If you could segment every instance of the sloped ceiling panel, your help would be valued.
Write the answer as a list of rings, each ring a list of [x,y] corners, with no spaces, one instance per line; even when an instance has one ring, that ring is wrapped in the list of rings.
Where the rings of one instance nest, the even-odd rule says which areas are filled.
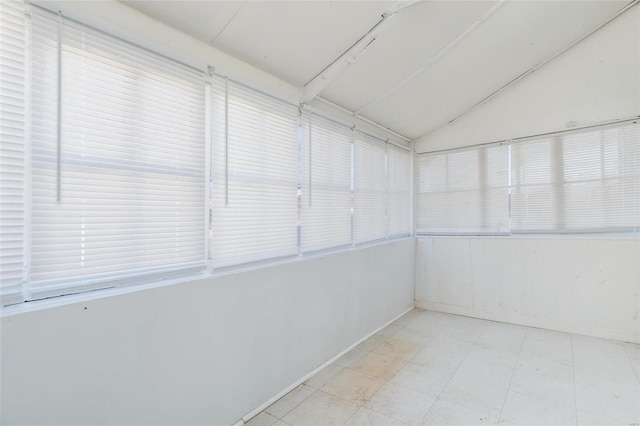
[[[207,43],[212,43],[223,30],[227,24],[238,12],[245,2],[239,1],[158,1],[154,0],[144,1],[125,0],[124,3],[137,9],[145,14],[184,32]]]
[[[409,6],[383,23],[376,39],[352,65],[341,72],[322,92],[321,96],[412,138],[421,136],[445,124],[532,67],[550,57],[599,25],[627,4],[628,0],[558,1],[504,1],[496,7],[497,0],[471,1],[426,1]],[[321,71],[368,31],[395,2],[389,1],[128,1],[126,3],[153,17],[206,42],[280,78],[301,87]],[[405,80],[447,46],[445,52],[412,79]],[[479,25],[475,23],[482,17],[487,17]],[[449,47],[462,34],[466,35]]]
[[[381,19],[382,15],[395,1],[171,1],[152,1],[126,0],[125,3],[152,17],[210,44],[232,55],[295,85],[302,86],[346,50]]]
[[[379,34],[378,38],[369,48],[352,66],[346,69],[323,91],[321,95],[353,111],[360,109],[379,95],[386,92],[402,81],[449,44],[486,13],[497,2],[491,1],[435,1],[415,4],[389,19]]]
[[[306,1],[264,2],[248,2],[213,44],[218,48],[296,85],[301,86],[311,79],[326,66],[339,56],[380,20],[381,16],[392,3],[387,1]]]
[[[507,3],[478,27],[476,31],[414,79],[386,98],[364,110],[362,114],[391,128],[397,129],[410,137],[418,137],[443,125],[526,71],[568,45],[597,26],[624,6],[625,2],[609,1],[605,2],[587,1],[550,2],[533,1]]]

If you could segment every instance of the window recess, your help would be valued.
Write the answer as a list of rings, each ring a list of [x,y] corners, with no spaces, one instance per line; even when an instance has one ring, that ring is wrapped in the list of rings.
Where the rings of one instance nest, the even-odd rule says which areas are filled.
[[[520,234],[598,234],[640,235],[640,131],[636,118],[609,124],[521,139],[507,143],[486,145],[417,155],[417,232],[422,234],[473,235]]]
[[[509,146],[492,146],[418,155],[416,162],[417,181],[416,186],[416,204],[417,208],[416,225],[418,233],[437,234],[493,235],[509,233],[509,187],[508,182]]]
[[[27,74],[28,70],[27,43],[27,22],[25,6],[22,1],[1,1],[0,6],[0,61],[2,68],[0,75],[0,254],[0,296],[3,304],[17,303],[24,300],[23,285],[27,278],[27,267],[28,254],[25,242],[28,232],[26,210],[28,203],[27,197],[28,151],[27,147],[28,131],[28,89]]]
[[[216,268],[280,257],[297,255],[297,146],[298,112],[297,106],[284,102],[223,77],[214,76],[212,90],[213,105],[212,188],[212,223],[211,236],[212,264]]]
[[[302,126],[301,167],[302,171],[301,186],[301,246],[303,252],[315,251],[338,247],[345,247],[351,245],[351,162],[352,128],[309,112],[304,112],[301,119]]]

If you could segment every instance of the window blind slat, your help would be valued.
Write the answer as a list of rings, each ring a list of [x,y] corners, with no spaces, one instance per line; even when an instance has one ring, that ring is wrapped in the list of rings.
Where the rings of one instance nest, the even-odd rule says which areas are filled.
[[[509,205],[508,171],[509,149],[506,145],[497,147],[477,148],[448,152],[420,155],[417,160],[417,192],[416,196],[417,210],[416,226],[418,232],[427,233],[480,234],[491,234],[509,232]]]
[[[0,75],[0,248],[0,297],[2,305],[14,303],[22,301],[23,270],[25,266],[25,190],[24,186],[25,176],[26,91],[26,30],[25,7],[23,1],[1,1],[0,6],[0,61],[2,68]]]
[[[220,267],[278,257],[297,254],[297,128],[298,112],[295,106],[285,104],[235,83],[216,76],[212,85],[212,118],[213,136],[212,157],[213,161],[211,246],[213,267]]]
[[[302,148],[302,189],[301,206],[302,210],[301,233],[302,250],[306,252],[351,244],[351,149],[352,129],[313,114],[305,113],[302,118],[303,139]]]
[[[354,240],[355,244],[386,238],[387,234],[386,203],[386,143],[361,132],[354,132],[354,212],[353,216],[354,224]]]
[[[388,143],[387,150],[387,210],[388,232],[388,236],[405,236],[411,234],[410,210],[410,185],[411,181],[410,168],[410,152]]]
[[[35,9],[33,15],[33,72],[32,129],[33,168],[32,185],[32,250],[31,287],[35,295],[71,292],[83,282],[100,287],[126,276],[204,265],[205,261],[205,167],[205,100],[204,77],[185,67],[140,48],[71,21],[62,19],[61,112],[57,109],[58,85],[57,65],[58,45],[58,21],[47,12]],[[58,113],[61,114],[61,143],[59,152],[56,134]],[[57,165],[59,155],[61,165],[59,183]],[[58,184],[61,190],[59,201],[57,192]]]
[[[541,138],[513,145],[512,190],[512,218],[513,232],[637,232],[640,213],[637,180],[640,173],[640,138],[637,123],[616,127],[598,128],[550,138]]]

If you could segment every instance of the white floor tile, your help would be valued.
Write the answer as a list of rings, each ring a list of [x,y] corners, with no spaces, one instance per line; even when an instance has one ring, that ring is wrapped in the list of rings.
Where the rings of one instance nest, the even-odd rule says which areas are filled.
[[[454,337],[448,336],[439,336],[434,338],[427,343],[426,347],[449,353],[453,353],[459,355],[466,355],[471,349],[476,342],[472,342],[463,340]]]
[[[546,376],[535,371],[525,368],[520,368],[516,370],[512,380],[510,390],[526,395],[571,407],[575,407],[575,394],[573,377],[560,377]]]
[[[605,418],[616,420],[625,424],[640,423],[640,385],[633,373],[627,374],[617,372],[613,370],[592,370],[586,371],[575,368],[575,387],[577,408],[578,412],[590,412],[598,414]]]
[[[263,411],[253,418],[246,423],[246,426],[272,426],[276,424],[279,420],[279,419]]]
[[[396,358],[387,357],[373,352],[371,352],[358,360],[352,364],[351,368],[363,374],[385,380],[388,380],[396,374],[406,363],[406,361]]]
[[[403,329],[403,327],[395,323],[389,325],[374,335],[376,336],[386,338],[391,337],[396,333],[401,330]]]
[[[360,373],[351,369],[346,369],[324,385],[321,389],[323,391],[339,397],[356,403],[362,405],[369,401],[378,390],[384,385],[385,381],[366,375]]]
[[[640,344],[637,344],[625,342],[623,345],[634,370],[639,381],[640,381]]]
[[[577,411],[577,425],[580,426],[627,426],[630,424],[621,422],[617,420],[606,418],[602,414],[598,414],[587,411]]]
[[[546,330],[530,328],[528,331],[522,347],[522,355],[528,355],[541,356],[548,359],[556,359],[561,361],[572,362],[572,342],[571,334]]]
[[[418,352],[411,360],[411,362],[428,367],[451,371],[455,371],[460,365],[466,356],[465,354],[453,353],[433,348],[429,345]]]
[[[519,356],[519,348],[513,347],[500,347],[494,346],[484,343],[478,343],[472,347],[467,356],[468,357],[490,362],[503,364],[511,367],[515,367]]]
[[[432,333],[421,331],[423,330],[419,330],[404,328],[393,335],[394,339],[406,340],[411,341],[421,346],[427,345],[434,337]]]
[[[525,337],[527,331],[527,327],[493,322],[484,327],[482,334],[478,339],[477,344],[487,346],[495,349],[499,349],[511,352],[520,353]]]
[[[397,333],[396,336],[389,338],[380,347],[373,351],[374,352],[384,356],[400,359],[407,361],[411,360],[424,346],[424,345],[415,342],[406,338],[397,338]]]
[[[355,362],[370,352],[355,348],[346,354],[342,356],[342,357],[335,361],[336,364],[344,367],[349,367]]]
[[[423,425],[438,426],[465,426],[488,425],[495,425],[497,422],[497,416],[494,412],[493,420],[489,411],[484,412],[471,409],[463,406],[439,399],[433,405],[422,423]]]
[[[299,386],[290,392],[268,407],[265,411],[277,418],[282,418],[288,413],[314,393],[317,389],[303,384]]]
[[[315,425],[324,426],[343,425],[357,410],[357,405],[321,391],[318,391],[284,417],[282,420],[288,424],[294,426],[311,426]]]
[[[573,355],[575,368],[586,371],[605,371],[614,373],[618,372],[624,374],[634,373],[633,368],[624,347],[621,342],[584,336],[573,335]]]
[[[418,309],[413,309],[413,310],[404,315],[393,323],[393,325],[403,327],[407,327],[417,319],[425,317],[425,311]]]
[[[453,371],[449,370],[423,366],[423,365],[412,363],[407,363],[390,381],[433,396],[438,396],[439,394],[449,381],[453,375]]]
[[[506,398],[499,422],[502,425],[531,425],[536,426],[551,425],[555,426],[562,425],[576,425],[576,413],[574,408],[565,406],[548,401],[521,394],[517,392],[510,391]]]
[[[472,344],[476,343],[482,334],[485,326],[477,324],[460,324],[455,321],[453,321],[442,326],[441,325],[439,336],[444,337],[449,337],[464,341]]]
[[[248,426],[331,425],[401,425],[410,424],[445,425],[523,424],[538,425],[631,425],[640,424],[640,345],[505,324],[428,311],[415,310],[378,333],[311,378],[248,422]]]
[[[441,314],[425,311],[420,315],[415,317],[404,326],[407,328],[420,331],[421,332],[433,336],[440,335],[444,326],[442,321],[449,317],[445,314]]]
[[[424,417],[435,400],[435,398],[431,396],[395,383],[388,383],[378,391],[370,402],[366,404],[368,408],[404,423],[411,425],[417,425]]]
[[[344,426],[401,426],[405,424],[383,415],[375,412],[364,407],[360,407],[356,412],[347,422]]]
[[[386,340],[386,338],[376,335],[374,335],[358,345],[355,349],[361,350],[367,352],[373,351],[382,345]]]
[[[573,368],[572,359],[564,360],[534,353],[521,353],[517,363],[517,368],[521,369],[525,369],[536,372],[543,375],[557,378],[561,378],[573,381]]]
[[[456,374],[445,387],[440,395],[440,399],[458,404],[477,411],[484,412],[488,412],[494,415],[499,412],[502,407],[507,390],[507,386],[501,386],[490,384],[475,380],[465,376]]]
[[[308,386],[316,388],[321,388],[325,384],[336,376],[340,373],[345,370],[346,367],[334,363],[329,365],[304,382]]]
[[[514,373],[514,367],[500,363],[493,362],[488,360],[475,358],[471,357],[467,357],[461,364],[457,370],[457,374],[459,374],[475,380],[499,386],[508,387],[510,381]]]

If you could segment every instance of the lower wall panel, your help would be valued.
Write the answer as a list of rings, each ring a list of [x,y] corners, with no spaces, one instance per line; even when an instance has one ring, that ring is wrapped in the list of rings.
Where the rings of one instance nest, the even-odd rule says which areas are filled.
[[[232,424],[272,398],[336,355],[412,306],[414,293],[414,239],[407,239],[311,259],[213,278],[149,289],[3,317],[1,344],[1,424],[127,424],[180,425],[194,424],[225,425]]]
[[[597,239],[558,237],[554,238],[478,237],[418,237],[416,241],[416,306],[423,308],[512,323],[640,343],[640,241],[631,239]]]

